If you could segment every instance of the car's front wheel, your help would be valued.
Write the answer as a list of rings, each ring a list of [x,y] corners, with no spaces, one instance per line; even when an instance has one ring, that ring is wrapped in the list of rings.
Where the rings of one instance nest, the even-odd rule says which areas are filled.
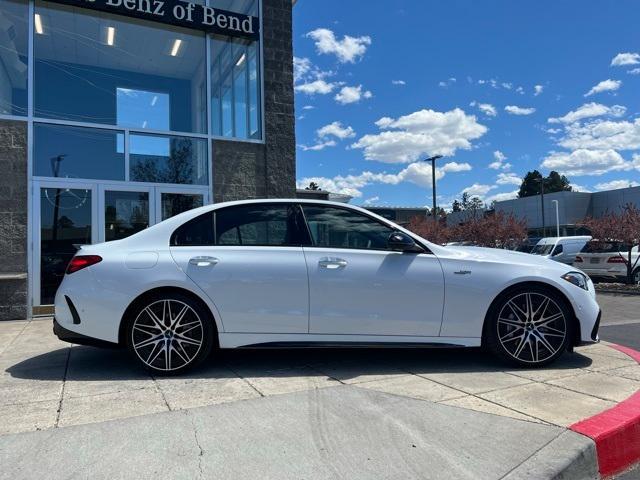
[[[209,314],[203,306],[189,297],[179,293],[151,295],[138,303],[131,313],[127,326],[126,339],[127,349],[144,368],[159,374],[176,374],[196,366],[210,354],[214,343],[214,330]]]
[[[528,286],[513,290],[502,296],[493,304],[489,313],[485,330],[485,341],[490,350],[502,359],[519,366],[537,367],[546,365],[554,361],[566,350],[573,336],[573,316],[571,310],[565,299],[552,290],[536,286]]]

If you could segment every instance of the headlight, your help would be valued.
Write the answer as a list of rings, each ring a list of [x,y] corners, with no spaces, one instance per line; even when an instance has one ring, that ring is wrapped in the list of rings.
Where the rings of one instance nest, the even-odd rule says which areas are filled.
[[[588,277],[584,274],[580,272],[573,271],[565,274],[560,277],[563,279],[585,290],[589,291],[588,284]]]

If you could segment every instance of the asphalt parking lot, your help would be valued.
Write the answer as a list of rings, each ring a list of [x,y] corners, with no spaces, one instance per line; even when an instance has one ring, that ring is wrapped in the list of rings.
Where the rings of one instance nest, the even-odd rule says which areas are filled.
[[[125,475],[134,464],[142,477],[161,467],[176,477],[210,476],[220,471],[233,478],[242,464],[243,475],[279,478],[322,478],[333,477],[367,478],[365,473],[385,472],[385,478],[439,478],[423,474],[425,470],[454,472],[451,478],[490,478],[515,478],[542,449],[584,451],[592,447],[580,436],[564,428],[613,406],[640,389],[640,367],[633,359],[603,344],[579,348],[548,368],[539,370],[511,369],[478,349],[283,350],[227,351],[185,377],[155,378],[136,368],[124,352],[65,345],[52,335],[50,319],[0,323],[0,461],[4,466],[0,478],[26,478],[17,452],[41,452],[32,470],[44,476],[90,475],[97,471],[110,478]],[[639,330],[640,297],[601,296],[603,319],[602,338],[609,338],[609,328]],[[132,452],[142,443],[142,451],[175,449],[163,462],[145,462]],[[82,448],[83,456],[62,467],[56,459],[73,451]],[[290,468],[291,454],[308,458],[307,467]],[[224,447],[212,441],[225,438]],[[114,451],[105,447],[119,443]],[[544,460],[553,464],[553,454]],[[191,439],[180,444],[181,437]]]

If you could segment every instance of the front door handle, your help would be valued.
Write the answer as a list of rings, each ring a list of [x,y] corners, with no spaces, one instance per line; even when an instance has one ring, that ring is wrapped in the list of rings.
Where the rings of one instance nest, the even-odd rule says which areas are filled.
[[[320,268],[331,269],[338,269],[346,267],[348,262],[344,259],[331,257],[324,257],[319,260],[318,264]]]
[[[193,257],[189,260],[189,264],[199,267],[204,267],[216,265],[219,261],[219,259],[214,257],[208,256],[197,256]]]

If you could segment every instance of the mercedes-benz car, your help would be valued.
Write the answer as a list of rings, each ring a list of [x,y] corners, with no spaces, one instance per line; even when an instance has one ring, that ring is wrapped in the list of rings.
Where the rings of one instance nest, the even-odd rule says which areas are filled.
[[[81,247],[69,264],[55,300],[54,333],[61,339],[72,343],[126,348],[141,365],[156,373],[179,373],[201,362],[217,349],[318,346],[418,346],[485,347],[502,359],[521,366],[544,366],[577,345],[596,341],[600,314],[592,282],[585,274],[570,266],[528,254],[488,248],[440,246],[360,207],[331,202],[285,199],[230,202],[206,206],[180,214],[123,240]]]

